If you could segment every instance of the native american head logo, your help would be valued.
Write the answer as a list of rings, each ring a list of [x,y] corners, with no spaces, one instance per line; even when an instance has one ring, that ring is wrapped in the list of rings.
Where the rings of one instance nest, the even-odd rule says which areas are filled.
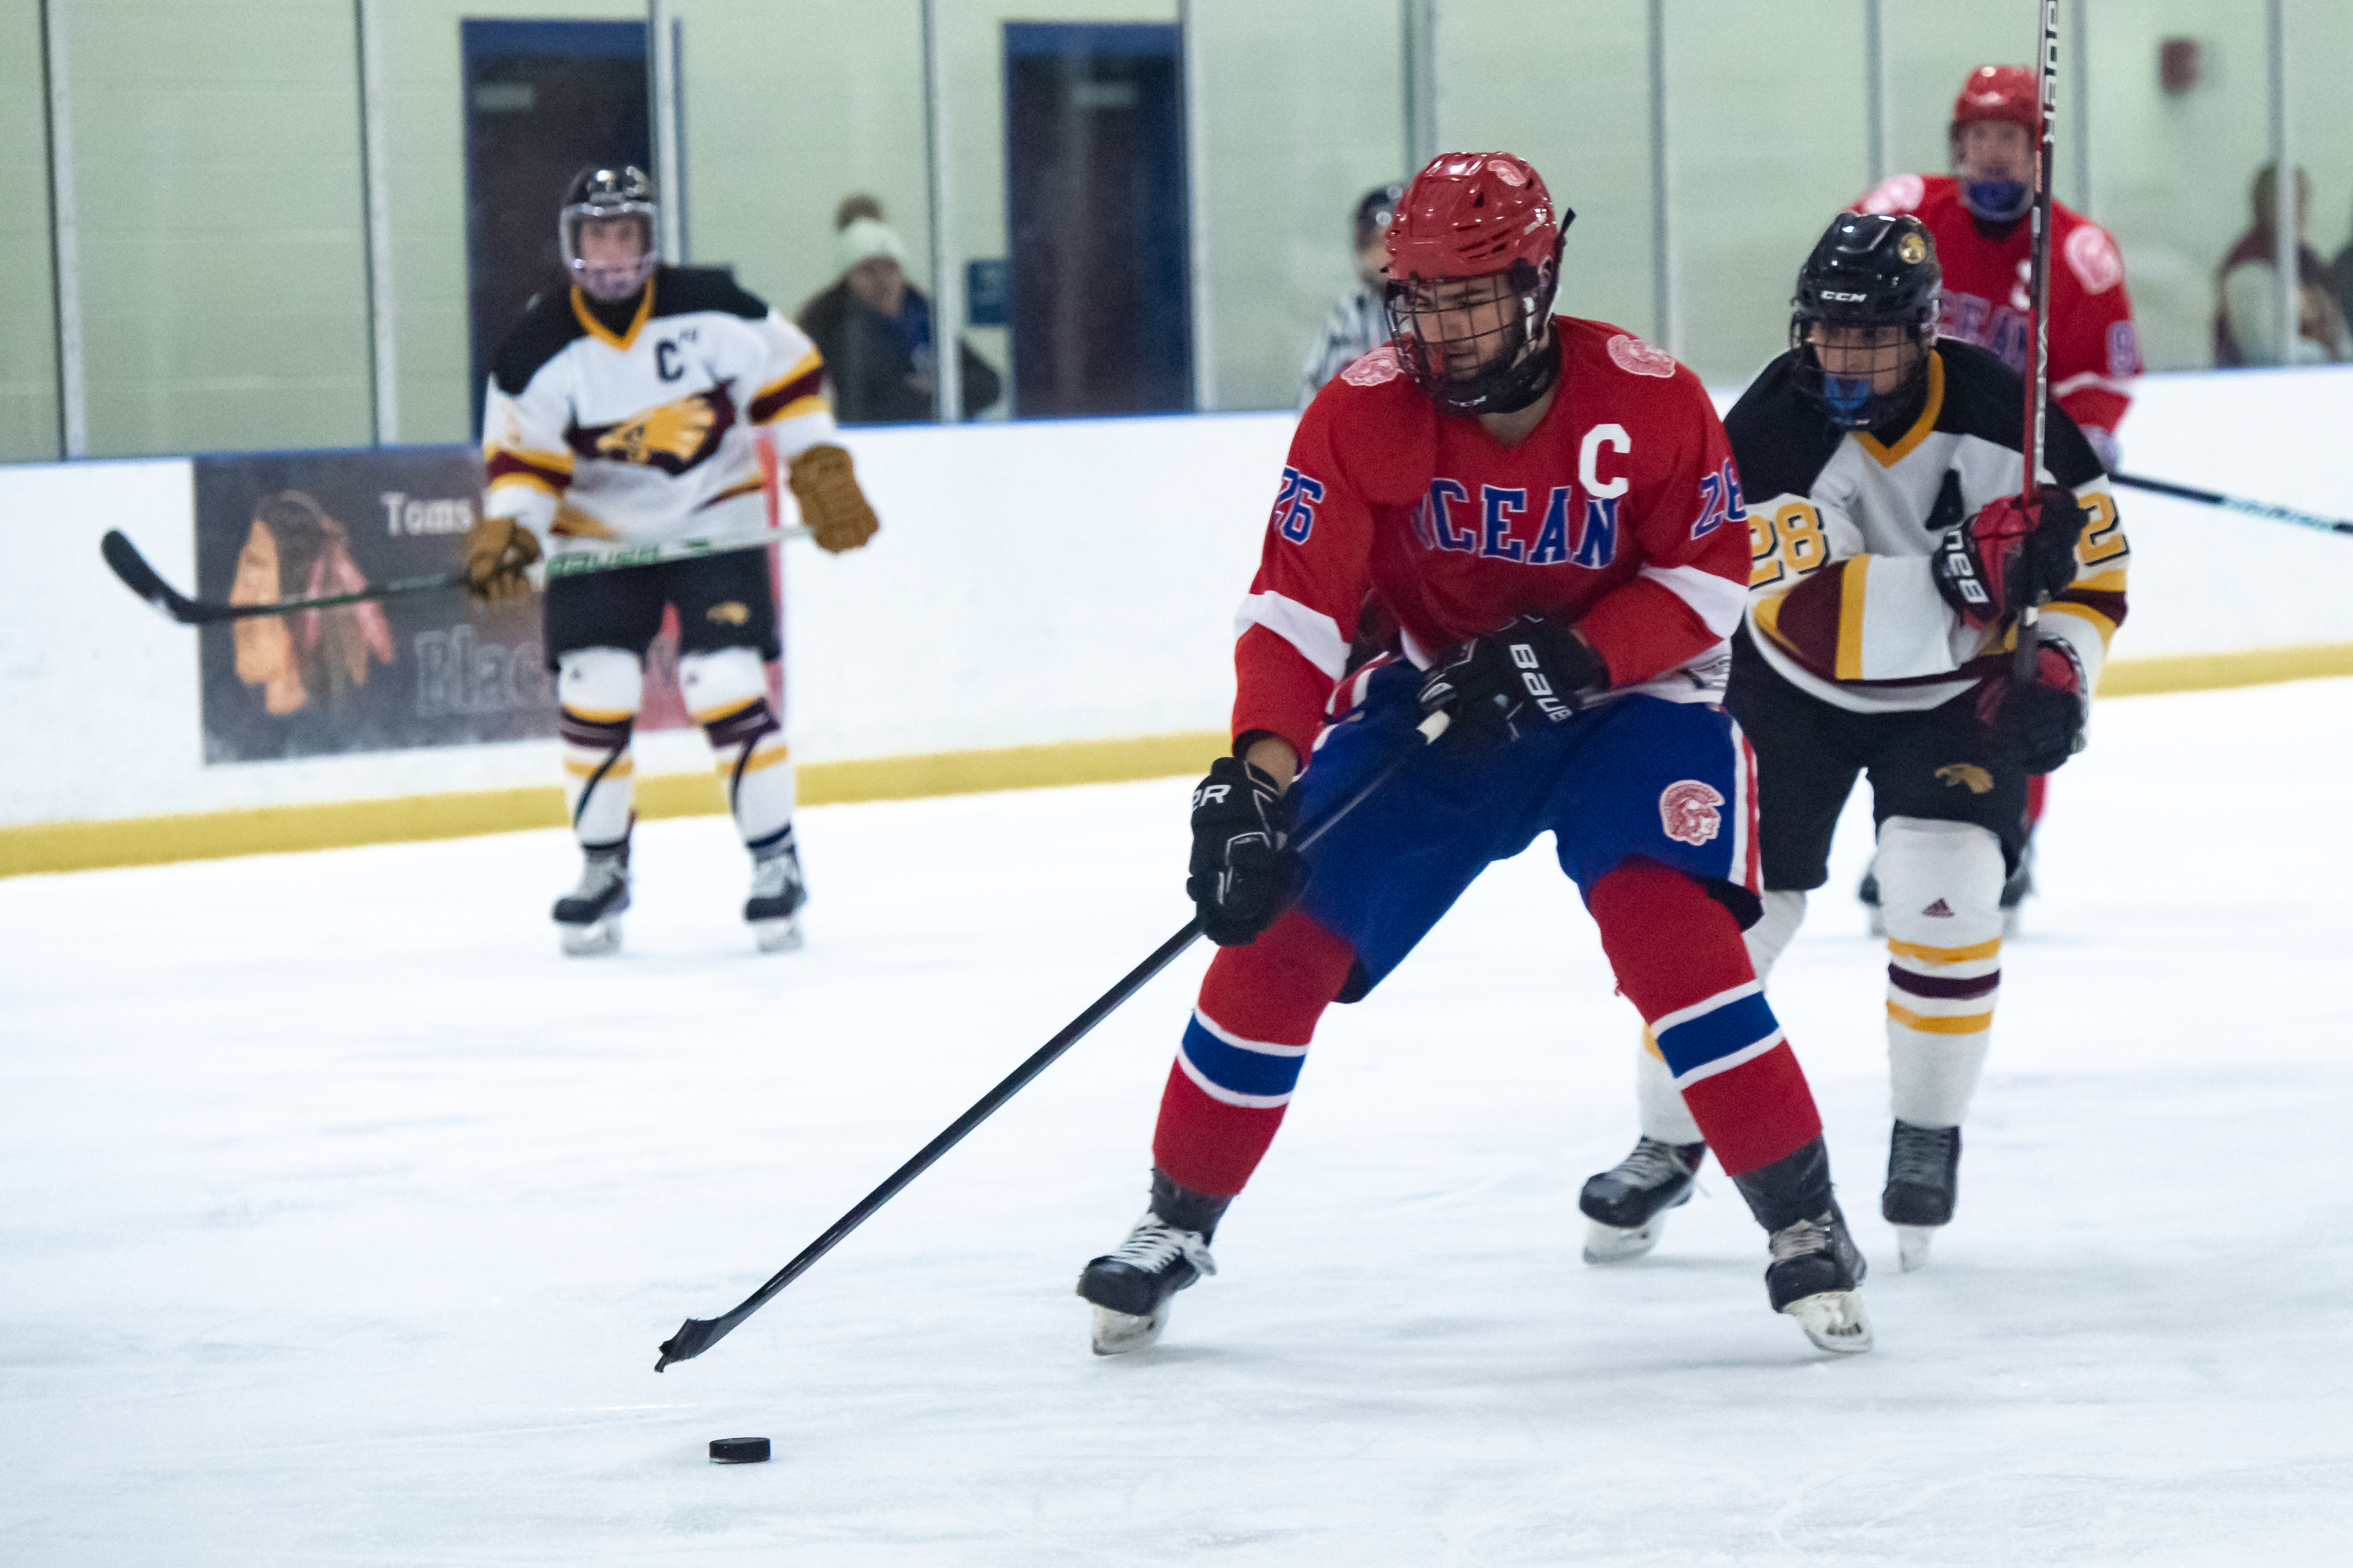
[[[1633,374],[1661,378],[1672,378],[1678,366],[1671,354],[1630,334],[1620,333],[1609,339],[1606,346],[1611,360],[1622,370]]]
[[[1721,828],[1721,810],[1725,798],[1713,787],[1698,780],[1683,780],[1671,784],[1662,793],[1659,805],[1663,833],[1671,839],[1698,847],[1716,837]]]
[[[1351,385],[1366,387],[1378,385],[1398,378],[1403,372],[1395,347],[1388,343],[1383,343],[1354,361],[1341,372],[1341,380]]]
[[[1957,763],[1938,767],[1933,776],[1947,786],[1964,786],[1973,795],[1985,795],[1994,788],[1994,779],[1985,768],[1970,763]]]
[[[594,447],[597,458],[640,466],[654,465],[677,472],[691,467],[707,452],[719,415],[707,394],[701,394],[654,407],[597,434]]]

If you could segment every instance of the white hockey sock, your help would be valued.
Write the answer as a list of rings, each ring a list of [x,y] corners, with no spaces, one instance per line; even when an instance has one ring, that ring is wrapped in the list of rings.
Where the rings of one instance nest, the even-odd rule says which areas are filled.
[[[1895,1118],[1920,1127],[1949,1127],[1962,1124],[1985,1062],[2000,976],[2002,856],[1996,835],[1976,825],[1893,816],[1881,826],[1877,866],[1890,954],[1887,1007],[1892,1110]]]
[[[1672,1075],[1661,1056],[1651,1031],[1643,1029],[1637,1057],[1637,1097],[1641,1131],[1644,1136],[1678,1145],[1703,1141],[1701,1132],[1674,1084]],[[1763,895],[1764,915],[1743,935],[1757,978],[1763,982],[1803,921],[1807,897],[1802,891],[1768,891]]]
[[[627,842],[634,819],[634,766],[629,745],[642,695],[642,669],[637,656],[620,648],[594,647],[564,653],[559,658],[557,689],[567,806],[577,839],[586,848],[604,848]]]
[[[755,853],[789,843],[796,797],[794,773],[779,722],[767,700],[765,671],[755,649],[731,648],[687,656],[680,660],[680,685],[691,715],[706,730],[720,778],[744,845]]]

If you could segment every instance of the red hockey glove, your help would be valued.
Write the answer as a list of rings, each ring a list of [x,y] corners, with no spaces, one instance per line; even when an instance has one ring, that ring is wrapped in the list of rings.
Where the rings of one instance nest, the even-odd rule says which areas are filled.
[[[2088,515],[2071,493],[2056,486],[2044,486],[2030,502],[2012,497],[2001,497],[1943,534],[1933,557],[1934,579],[1940,594],[1966,626],[1979,630],[2011,617],[2022,609],[2041,605],[2073,583],[2076,572],[2074,547]]]
[[[1300,858],[1289,846],[1297,823],[1294,794],[1280,788],[1271,775],[1235,756],[1219,758],[1194,794],[1191,824],[1193,837],[1187,891],[1199,910],[1204,934],[1219,946],[1249,945],[1283,911],[1303,879]]]
[[[1423,713],[1448,712],[1458,744],[1494,746],[1517,739],[1525,728],[1564,721],[1581,709],[1579,691],[1609,684],[1604,658],[1571,629],[1533,615],[1522,615],[1492,635],[1476,638],[1430,670],[1418,697]]]
[[[2062,640],[2043,640],[2038,645],[2035,679],[2020,687],[2009,674],[1989,678],[1980,684],[1977,699],[1978,714],[1990,736],[1990,752],[1997,760],[2020,762],[2031,775],[2053,772],[2084,746],[2088,710],[2084,671],[2073,649]]]

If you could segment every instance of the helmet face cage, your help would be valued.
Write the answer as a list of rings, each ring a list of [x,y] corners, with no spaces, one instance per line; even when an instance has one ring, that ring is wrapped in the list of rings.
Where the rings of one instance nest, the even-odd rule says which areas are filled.
[[[1552,260],[1541,268],[1517,259],[1505,270],[1461,278],[1391,279],[1384,294],[1392,343],[1401,364],[1424,393],[1446,413],[1467,416],[1514,412],[1533,403],[1550,388],[1557,375],[1557,356],[1550,352],[1549,318],[1556,286],[1560,244],[1556,242]],[[1440,295],[1483,280],[1494,285],[1487,296],[1458,303]]]
[[[1792,372],[1798,390],[1822,411],[1834,427],[1868,431],[1910,409],[1926,378],[1929,353],[1937,333],[1933,305],[1917,320],[1895,322],[1848,321],[1800,310],[1790,320],[1790,346],[1798,354]],[[1841,344],[1840,369],[1835,374],[1823,366],[1813,330],[1819,327],[1862,336],[1861,343]]]
[[[571,196],[560,213],[559,226],[562,255],[568,277],[592,297],[608,301],[627,299],[638,291],[657,264],[658,208],[649,182],[635,168],[587,171],[575,180]],[[625,265],[590,261],[582,255],[581,234],[586,224],[634,219],[640,237],[636,260]]]

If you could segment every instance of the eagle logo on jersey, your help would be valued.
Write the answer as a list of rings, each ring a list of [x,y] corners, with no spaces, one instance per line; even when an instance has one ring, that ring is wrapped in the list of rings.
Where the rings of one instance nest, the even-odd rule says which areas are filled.
[[[1668,838],[1695,847],[1704,846],[1719,835],[1721,825],[1721,808],[1725,802],[1722,793],[1702,781],[1686,779],[1671,784],[1662,793],[1659,804],[1662,830]]]
[[[1620,333],[1608,340],[1607,350],[1610,358],[1620,369],[1633,374],[1669,379],[1675,374],[1676,363],[1671,354],[1630,334]]]
[[[1964,786],[1973,795],[1986,795],[1994,788],[1994,780],[1987,770],[1975,764],[1955,763],[1936,769],[1933,776],[1947,786]]]
[[[674,475],[691,468],[715,450],[720,437],[733,422],[733,407],[710,391],[653,407],[615,425],[572,431],[572,445],[588,456],[639,467],[653,467]]]

